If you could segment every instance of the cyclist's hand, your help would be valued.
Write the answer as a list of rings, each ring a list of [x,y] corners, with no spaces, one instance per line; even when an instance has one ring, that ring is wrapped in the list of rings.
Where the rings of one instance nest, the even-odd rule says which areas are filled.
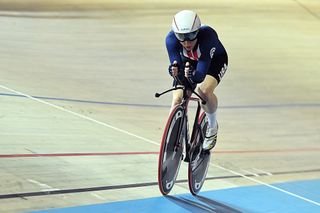
[[[185,73],[185,77],[190,80],[192,80],[192,78],[194,74],[195,71],[192,66],[191,66],[189,62],[186,62],[184,71]]]
[[[169,66],[169,71],[170,75],[174,77],[178,76],[179,70],[177,61],[175,61],[172,63],[173,64]]]
[[[191,66],[189,62],[186,62],[184,72],[185,76],[187,80],[186,85],[187,87],[193,90],[196,88],[196,84],[197,83],[193,82],[192,78],[195,72],[194,68]]]

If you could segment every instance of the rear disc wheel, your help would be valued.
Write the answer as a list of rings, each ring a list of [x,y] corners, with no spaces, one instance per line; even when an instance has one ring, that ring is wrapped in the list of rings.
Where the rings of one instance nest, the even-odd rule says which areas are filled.
[[[188,176],[189,188],[190,192],[194,195],[198,194],[202,187],[206,177],[210,161],[210,157],[211,157],[210,151],[206,150],[203,150],[202,146],[204,139],[204,135],[206,134],[206,130],[208,125],[208,122],[205,113],[203,112],[200,117],[199,120],[199,128],[195,131],[195,135],[194,140],[192,143],[193,149],[192,147],[192,151],[190,155],[190,160],[188,168]]]

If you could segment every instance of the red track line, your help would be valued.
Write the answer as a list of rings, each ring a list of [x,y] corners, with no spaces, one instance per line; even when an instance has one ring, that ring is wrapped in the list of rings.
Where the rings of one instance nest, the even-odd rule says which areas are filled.
[[[0,158],[10,158],[29,157],[66,157],[87,156],[110,156],[131,155],[156,155],[159,153],[157,152],[103,152],[99,153],[62,153],[40,154],[0,154]],[[300,149],[284,149],[256,150],[217,150],[213,152],[216,154],[244,154],[267,153],[284,153],[305,152],[316,152],[320,151],[320,148],[302,148]]]
[[[43,154],[4,154],[0,155],[0,158],[9,158],[28,157],[61,157],[80,156],[103,156],[122,155],[139,155],[154,154],[158,154],[158,152],[112,152],[108,153],[61,153]]]

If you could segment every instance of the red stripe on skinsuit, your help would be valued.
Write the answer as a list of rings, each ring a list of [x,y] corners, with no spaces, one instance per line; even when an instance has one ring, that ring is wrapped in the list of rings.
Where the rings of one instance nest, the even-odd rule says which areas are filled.
[[[187,54],[189,58],[193,58],[192,53],[187,51]]]
[[[194,59],[197,60],[198,60],[198,57],[197,50],[193,52],[194,56]]]

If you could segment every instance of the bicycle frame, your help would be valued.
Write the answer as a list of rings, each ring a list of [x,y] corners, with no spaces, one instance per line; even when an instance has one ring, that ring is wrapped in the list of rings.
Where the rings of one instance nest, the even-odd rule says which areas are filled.
[[[203,151],[201,143],[204,137],[204,132],[207,127],[207,121],[205,121],[205,113],[201,111],[201,107],[200,103],[205,104],[205,102],[194,90],[185,77],[182,85],[178,78],[175,78],[180,85],[160,93],[156,93],[155,96],[158,97],[168,92],[179,89],[183,89],[183,95],[181,103],[174,107],[171,112],[167,121],[162,138],[159,155],[158,166],[158,177],[159,189],[163,195],[167,195],[171,190],[176,180],[179,170],[181,161],[183,160],[188,163],[188,179],[190,192],[194,195],[199,192],[204,182],[208,167],[208,163],[210,159],[210,151]],[[189,101],[197,101],[197,107],[191,137],[189,133],[188,108]],[[191,97],[193,93],[198,97]]]
[[[187,121],[188,106],[189,102],[190,101],[196,101],[197,103],[197,108],[194,121],[191,137],[188,138],[189,134],[188,133],[188,128],[186,125],[186,135],[183,135],[183,137],[186,137],[185,144],[186,149],[186,153],[185,162],[189,162],[190,156],[190,151],[192,151],[193,147],[192,141],[193,143],[195,135],[194,133],[199,127],[198,121],[201,109],[200,103],[200,99],[202,104],[206,104],[206,103],[199,94],[198,94],[193,90],[184,86],[177,86],[173,88],[172,88],[161,93],[156,93],[155,96],[157,98],[171,91],[182,89],[183,91],[183,95],[182,102],[177,106],[181,106],[183,110],[182,119],[179,124],[178,134],[177,135],[179,136],[183,130],[184,123],[189,121]],[[181,137],[177,137],[178,140],[175,143],[175,149],[179,148],[181,145],[181,141],[178,139]],[[180,79],[174,78],[180,83],[181,85],[181,81],[178,80]],[[192,94],[194,94],[198,97],[191,97]],[[188,92],[192,92],[189,96]]]

